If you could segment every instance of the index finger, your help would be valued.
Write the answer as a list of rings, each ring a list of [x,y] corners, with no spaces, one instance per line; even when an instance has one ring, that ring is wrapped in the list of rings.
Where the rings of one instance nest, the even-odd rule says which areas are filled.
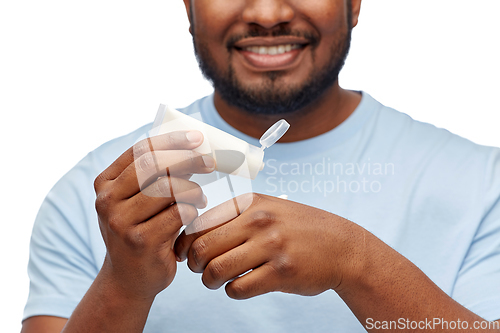
[[[203,141],[203,134],[198,131],[194,130],[192,131],[178,131],[147,138],[137,143],[125,152],[97,177],[96,182],[96,186],[103,181],[116,179],[134,160],[149,152],[159,150],[185,150],[194,149],[201,145]]]
[[[249,208],[254,200],[256,194],[252,193],[247,193],[227,201],[209,210],[198,217],[190,224],[186,228],[177,239],[175,244],[174,249],[178,257],[182,259],[187,258],[187,254],[193,242],[198,238],[220,226],[225,224],[233,220]]]

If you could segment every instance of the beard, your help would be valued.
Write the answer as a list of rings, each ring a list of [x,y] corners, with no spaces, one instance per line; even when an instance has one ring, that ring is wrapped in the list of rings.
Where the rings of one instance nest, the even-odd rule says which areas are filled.
[[[337,80],[349,51],[352,31],[351,10],[349,10],[347,30],[343,33],[330,48],[330,58],[327,64],[321,68],[313,70],[307,79],[300,84],[284,86],[279,84],[279,78],[286,73],[278,71],[263,73],[264,79],[263,83],[255,87],[245,86],[241,80],[236,77],[235,72],[230,60],[235,49],[234,44],[238,41],[247,37],[264,36],[299,36],[308,39],[312,54],[313,66],[315,59],[315,52],[320,40],[318,36],[300,32],[293,32],[283,27],[278,27],[270,33],[261,29],[251,30],[243,36],[235,36],[228,41],[226,46],[230,55],[229,64],[225,71],[218,70],[214,59],[205,43],[197,40],[195,32],[193,34],[193,43],[196,57],[200,68],[205,78],[211,82],[214,88],[226,103],[252,114],[267,115],[277,115],[290,113],[303,109],[317,101]],[[193,33],[195,30],[192,25]]]

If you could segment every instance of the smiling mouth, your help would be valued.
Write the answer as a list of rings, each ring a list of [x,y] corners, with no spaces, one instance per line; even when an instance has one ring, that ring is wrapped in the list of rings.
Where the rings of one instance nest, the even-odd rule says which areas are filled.
[[[286,43],[270,45],[270,43],[261,43],[256,42],[251,44],[235,46],[235,49],[240,56],[243,65],[252,71],[257,72],[281,71],[290,69],[299,64],[303,57],[304,51],[309,44],[291,43]]]
[[[284,45],[268,46],[251,46],[242,48],[238,48],[236,49],[242,50],[253,53],[263,55],[279,55],[290,52],[294,50],[300,49],[304,47],[304,45],[298,44],[282,44]]]

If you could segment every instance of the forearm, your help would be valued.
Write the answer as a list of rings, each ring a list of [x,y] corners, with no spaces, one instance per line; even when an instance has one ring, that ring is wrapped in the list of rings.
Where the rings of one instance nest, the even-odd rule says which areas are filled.
[[[101,271],[69,319],[62,332],[68,333],[77,332],[142,332],[148,316],[153,299],[139,299],[126,295],[126,292],[113,284],[105,273]]]
[[[348,275],[336,290],[366,329],[371,332],[381,331],[381,326],[385,323],[394,323],[391,331],[406,332],[427,332],[500,332],[500,330],[492,328],[474,330],[474,322],[484,322],[484,320],[455,301],[445,293],[436,285],[415,265],[364,229],[358,231],[359,237],[355,243],[356,260],[355,264],[358,274]],[[459,322],[463,324],[459,327],[468,328],[461,330],[457,327],[451,328]],[[452,325],[441,325],[437,320],[446,321]],[[355,225],[354,228],[363,229]],[[418,324],[420,328],[414,328]],[[378,321],[378,325],[373,324]]]

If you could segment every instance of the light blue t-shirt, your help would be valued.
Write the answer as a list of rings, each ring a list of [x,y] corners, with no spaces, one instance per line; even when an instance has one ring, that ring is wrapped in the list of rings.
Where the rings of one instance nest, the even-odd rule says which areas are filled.
[[[286,193],[291,200],[319,208],[346,218],[364,227],[414,263],[442,289],[460,303],[487,320],[500,320],[500,149],[481,146],[431,125],[415,121],[406,115],[382,105],[364,92],[362,101],[353,114],[338,127],[322,135],[300,142],[277,144],[266,151],[265,168],[252,183],[253,191],[276,196]],[[61,179],[50,192],[42,205],[34,226],[30,251],[29,273],[31,281],[29,297],[23,318],[38,315],[69,317],[99,271],[105,255],[105,247],[101,237],[94,207],[95,196],[93,185],[94,178],[151,128],[149,124],[126,136],[110,141],[89,154]],[[272,293],[241,301],[232,300],[225,295],[224,288],[212,292],[202,285],[201,275],[190,272],[185,262],[178,265],[178,272],[173,283],[156,297],[144,332],[363,332],[364,328],[334,291],[328,291],[312,298],[281,293]],[[188,114],[200,112],[206,122],[259,147],[258,141],[234,129],[219,116],[213,105],[213,96],[207,96],[183,110]]]

